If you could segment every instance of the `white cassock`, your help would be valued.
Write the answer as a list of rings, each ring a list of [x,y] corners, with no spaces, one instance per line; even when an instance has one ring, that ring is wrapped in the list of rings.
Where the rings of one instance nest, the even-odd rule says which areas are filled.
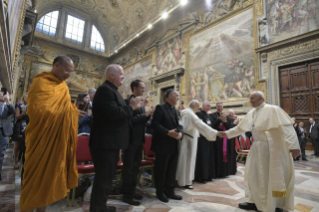
[[[216,139],[217,131],[212,128],[206,124],[194,113],[192,109],[186,109],[181,111],[181,119],[183,127],[183,138],[179,144],[179,155],[176,176],[176,180],[178,181],[178,185],[181,186],[191,185],[194,178],[195,167],[197,150],[197,145],[199,134],[200,133],[210,141],[215,141]]]
[[[300,149],[298,139],[295,131],[293,127],[293,122],[289,116],[279,107],[263,103],[259,106],[249,111],[245,117],[239,123],[236,127],[226,131],[227,138],[232,138],[251,130],[254,141],[247,158],[245,169],[244,180],[246,201],[250,203],[255,203],[259,211],[274,212],[277,207],[286,210],[294,210],[294,168],[293,159],[289,151],[293,149]]]

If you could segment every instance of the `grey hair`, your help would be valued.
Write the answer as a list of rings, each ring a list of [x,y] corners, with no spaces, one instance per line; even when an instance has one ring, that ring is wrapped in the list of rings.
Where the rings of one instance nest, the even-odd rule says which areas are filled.
[[[110,64],[112,65],[107,66],[105,70],[105,78],[108,78],[110,74],[114,74],[118,72],[119,70],[123,69],[120,65],[114,64]]]
[[[194,99],[189,102],[189,107],[191,107],[191,108],[195,106],[195,104],[198,104],[199,106],[199,101]]]
[[[96,89],[94,88],[90,88],[88,91],[88,93],[95,93],[96,91]]]
[[[202,105],[205,105],[209,103],[210,105],[210,101],[206,101],[208,100],[204,101]]]
[[[217,103],[216,101],[216,106],[219,104],[223,104],[223,102],[219,101]]]
[[[229,112],[233,112],[235,115],[235,111],[233,109],[229,109],[228,112],[229,114]]]
[[[264,100],[265,100],[265,96],[263,92],[259,91],[255,91],[250,94],[252,95],[253,94],[257,94],[259,96]]]

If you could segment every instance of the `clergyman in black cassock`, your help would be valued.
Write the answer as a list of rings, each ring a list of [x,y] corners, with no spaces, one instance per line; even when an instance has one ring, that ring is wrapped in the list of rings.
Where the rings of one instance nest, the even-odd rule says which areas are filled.
[[[228,147],[227,151],[228,153],[227,158],[228,160],[229,174],[234,175],[236,174],[237,170],[237,160],[236,162],[237,155],[235,147],[235,140],[234,138],[232,139],[228,139]],[[230,128],[234,128],[238,124],[239,120],[232,109],[229,109],[228,111],[228,115],[230,123]]]
[[[164,96],[165,104],[157,105],[153,116],[152,125],[154,132],[153,131],[152,144],[151,149],[155,152],[156,156],[155,165],[154,163],[156,195],[158,199],[163,202],[168,202],[168,198],[177,200],[181,200],[183,197],[176,195],[174,189],[176,185],[176,174],[178,158],[178,149],[179,143],[182,138],[182,126],[180,125],[179,112],[175,107],[178,100],[178,93],[172,89],[168,89]]]
[[[228,162],[229,161],[228,156],[228,141],[226,137],[224,138],[218,138],[220,137],[216,138],[214,153],[215,159],[216,176],[219,178],[223,178],[229,175],[230,173]],[[223,105],[220,101],[216,104],[217,108],[217,112],[213,113],[209,115],[211,120],[212,126],[212,128],[217,130],[220,131],[225,131],[229,129],[230,129],[230,122],[229,117],[228,117],[223,113],[222,112],[223,110]],[[222,113],[225,117],[226,120],[224,122],[220,117]]]
[[[200,135],[198,139],[198,144],[196,160],[195,175],[195,181],[202,183],[206,183],[206,181],[211,181],[212,178],[216,178],[215,164],[214,149],[214,143],[216,142],[209,142],[204,136]],[[211,121],[207,112],[210,110],[211,106],[209,102],[204,102],[201,110],[195,114],[203,121],[203,122],[210,126],[211,126]]]

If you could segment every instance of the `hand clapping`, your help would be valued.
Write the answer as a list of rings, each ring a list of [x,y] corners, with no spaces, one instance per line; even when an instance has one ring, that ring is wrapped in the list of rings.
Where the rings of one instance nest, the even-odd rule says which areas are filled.
[[[217,131],[217,136],[221,138],[226,137],[227,136],[225,132],[221,131],[219,131],[218,133]]]

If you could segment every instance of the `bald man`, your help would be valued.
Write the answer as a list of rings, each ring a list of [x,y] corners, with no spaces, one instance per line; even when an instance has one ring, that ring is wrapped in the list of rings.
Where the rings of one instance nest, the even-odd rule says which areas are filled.
[[[122,67],[113,63],[107,67],[105,71],[105,76],[106,80],[97,90],[93,102],[93,122],[91,130],[90,145],[90,149],[96,173],[91,198],[91,205],[90,212],[112,212],[116,211],[116,207],[108,206],[106,205],[108,196],[111,190],[112,181],[114,177],[119,157],[119,150],[127,148],[131,142],[132,136],[132,126],[130,121],[133,116],[133,111],[147,104],[147,99],[143,102],[141,97],[131,98],[129,104],[126,104],[124,99],[118,91],[118,88],[123,85],[124,75],[124,71]]]
[[[250,94],[250,102],[253,108],[239,123],[236,127],[223,132],[229,138],[233,138],[250,130],[253,134],[254,142],[251,148],[246,162],[244,180],[246,202],[239,204],[239,208],[247,210],[257,210],[265,212],[278,212],[294,210],[294,166],[292,158],[295,158],[300,155],[300,149],[298,139],[293,126],[293,121],[279,106],[265,104],[265,98],[263,92],[257,91]]]

